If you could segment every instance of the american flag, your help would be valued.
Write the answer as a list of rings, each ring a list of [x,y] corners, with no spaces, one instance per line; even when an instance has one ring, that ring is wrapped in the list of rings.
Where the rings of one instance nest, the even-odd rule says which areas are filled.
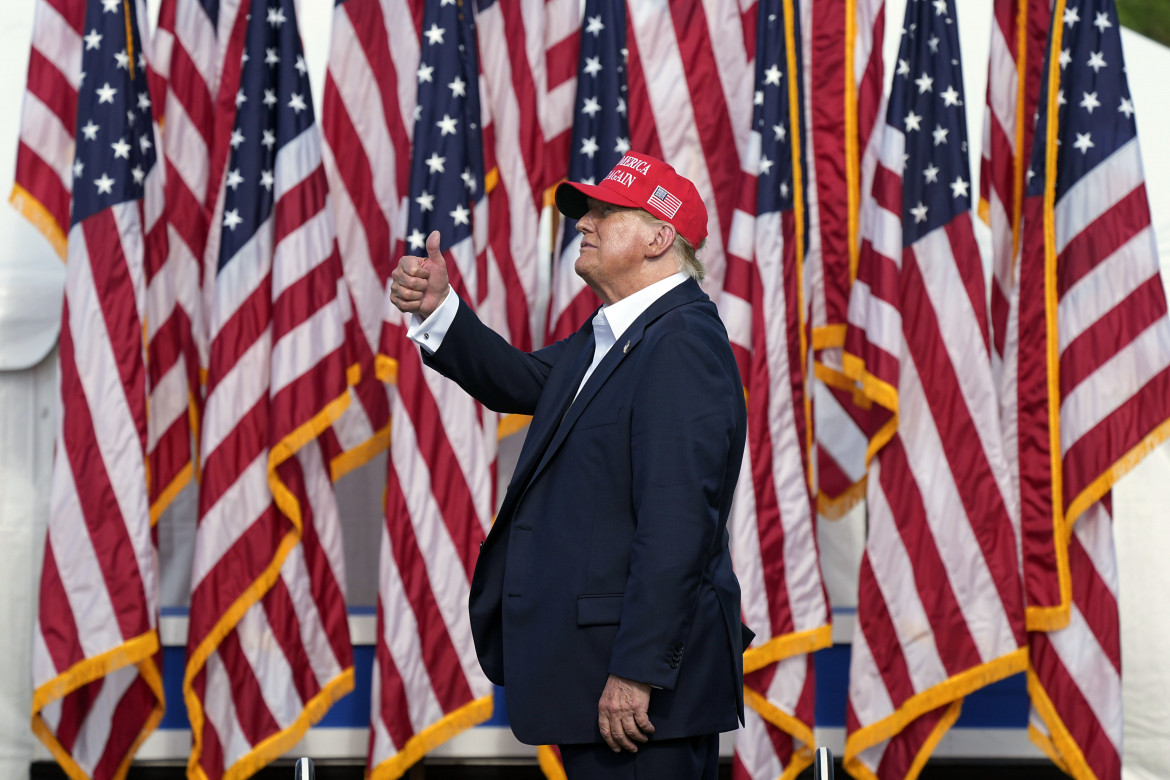
[[[187,771],[197,779],[251,774],[289,748],[353,683],[352,655],[345,612],[345,575],[338,514],[328,470],[317,439],[348,401],[346,375],[353,356],[346,337],[352,314],[336,247],[332,213],[293,0],[253,0],[241,10],[228,47],[218,105],[228,105],[227,133],[216,133],[224,161],[205,262],[208,270],[204,291],[209,337],[209,361],[202,431],[202,480],[194,555],[184,692],[194,740]]]
[[[845,766],[856,777],[899,778],[914,774],[957,717],[963,696],[984,685],[1023,670],[1026,664],[1024,613],[1015,528],[1019,511],[1004,451],[991,366],[983,269],[973,232],[965,111],[957,20],[952,0],[908,3],[871,199],[862,220],[863,250],[851,296],[844,366],[886,412],[886,420],[871,442],[867,491],[869,531],[859,579],[859,602],[851,658]]]
[[[725,247],[730,238],[733,215],[741,197],[741,169],[747,157],[753,105],[756,9],[754,3],[712,3],[701,0],[680,1],[627,3],[627,98],[630,148],[653,155],[671,164],[679,173],[691,179],[709,209],[708,239],[703,259],[707,272],[703,287],[717,301],[726,271]]]
[[[1002,385],[1015,383],[1012,374],[1004,375],[1003,359],[1013,290],[1015,286],[1015,266],[1019,250],[1019,233],[1023,207],[1025,172],[1032,147],[1041,80],[1051,17],[1051,0],[995,0],[994,4],[982,146],[979,215],[991,230],[992,269],[990,299],[993,368]],[[1029,607],[1029,624],[1032,628],[1040,613]]]
[[[741,585],[743,619],[758,635],[744,655],[745,701],[754,711],[749,728],[737,740],[734,774],[738,777],[775,778],[777,767],[792,777],[812,762],[814,685],[812,650],[830,645],[829,609],[817,558],[814,509],[807,468],[807,423],[804,359],[807,354],[801,291],[804,229],[800,105],[800,26],[792,0],[762,0],[758,5],[754,106],[742,201],[733,218],[725,284],[720,306],[738,362],[748,402],[748,445],[729,523],[733,558]]]
[[[466,606],[479,545],[490,527],[494,507],[496,418],[450,381],[423,367],[418,348],[404,336],[410,320],[389,307],[380,349],[385,358],[394,361],[397,380],[388,466],[385,523],[382,534],[368,770],[375,780],[399,777],[428,750],[492,714],[492,687],[482,673],[474,649]],[[417,87],[406,240],[410,253],[425,254],[427,234],[440,230],[453,289],[471,306],[481,305],[487,294],[486,219],[475,20],[466,5],[427,3],[422,17]]]
[[[858,221],[862,193],[870,193],[882,118],[884,0],[863,0],[851,4],[852,17],[834,0],[802,0],[802,39],[809,44],[802,47],[803,107],[807,118],[805,182],[807,220],[804,289],[814,366],[811,380],[815,438],[815,489],[818,513],[838,520],[864,499],[867,404],[854,390],[853,382],[842,373],[841,360],[850,284],[855,276],[860,245]]]
[[[597,184],[602,180],[629,148],[629,133],[625,52],[626,48],[626,12],[623,0],[587,0],[584,12],[577,78],[577,90],[568,178],[573,181]],[[570,336],[600,304],[599,299],[576,273],[574,267],[579,251],[581,236],[575,229],[576,220],[566,218],[562,221],[557,254],[553,261],[552,280],[547,339],[549,343]]]
[[[148,500],[147,447],[148,382],[143,324],[148,310],[148,270],[162,252],[162,183],[140,25],[146,4],[92,0],[38,5],[17,173],[17,193],[38,200],[19,204],[40,214],[51,235],[68,221],[66,284],[60,340],[60,393],[48,528],[33,649],[33,729],[71,778],[124,778],[136,749],[158,723],[164,710],[158,629],[158,565]]]
[[[1116,9],[1110,0],[1059,1],[1055,5],[1025,197],[1019,270],[1017,330],[1008,332],[1005,362],[1017,372],[1007,437],[1017,443],[1026,578],[1046,587],[1047,630],[1031,633],[1032,736],[1061,767],[1075,776],[1119,779],[1122,729],[1117,582],[1109,493],[1116,480],[1170,433],[1170,324],[1151,223],[1132,102],[1127,84]],[[1035,549],[1055,548],[1055,572],[1050,556],[1033,556]]]
[[[565,176],[569,165],[577,57],[581,19],[580,0],[481,0],[476,6],[482,92],[485,187],[489,212],[487,256],[492,280],[482,314],[497,331],[519,349],[530,350],[543,335],[548,299],[548,271],[542,265],[543,252],[539,242],[541,211],[549,201],[549,189]]]

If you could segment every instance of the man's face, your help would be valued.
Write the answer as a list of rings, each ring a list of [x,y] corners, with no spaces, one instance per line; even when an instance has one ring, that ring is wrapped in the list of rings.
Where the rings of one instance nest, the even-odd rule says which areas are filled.
[[[649,240],[653,237],[653,230],[633,208],[619,206],[588,198],[589,211],[578,220],[576,228],[582,235],[580,254],[575,264],[575,271],[607,303],[624,297],[623,287],[638,273],[645,258],[645,250]]]

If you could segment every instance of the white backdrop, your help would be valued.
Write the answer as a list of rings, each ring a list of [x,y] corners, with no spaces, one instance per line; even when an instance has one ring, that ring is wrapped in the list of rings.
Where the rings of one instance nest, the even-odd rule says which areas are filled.
[[[42,551],[52,444],[55,342],[64,267],[44,239],[11,208],[0,209],[0,627],[0,780],[24,780],[35,751],[29,724],[31,695],[30,648]],[[1170,610],[1164,606],[1170,585],[1170,527],[1170,447],[1160,447],[1116,487],[1114,495],[1115,525],[1120,572],[1125,721],[1124,775],[1127,780],[1170,779],[1170,665],[1163,660],[1170,645]],[[1158,153],[1170,129],[1170,101],[1165,100],[1165,81],[1170,71],[1170,50],[1128,31],[1122,35],[1145,157],[1147,184],[1165,275],[1170,267],[1170,156]],[[33,12],[33,0],[7,0],[5,24],[0,27],[0,105],[9,107],[0,113],[0,190],[7,192],[12,179]],[[977,177],[990,24],[988,0],[957,0],[964,60],[973,176]],[[853,571],[861,544],[862,524],[857,516],[821,526],[822,549],[835,605],[848,605],[855,581]],[[300,0],[301,28],[319,112],[333,0]],[[893,58],[905,0],[888,0],[886,53]]]

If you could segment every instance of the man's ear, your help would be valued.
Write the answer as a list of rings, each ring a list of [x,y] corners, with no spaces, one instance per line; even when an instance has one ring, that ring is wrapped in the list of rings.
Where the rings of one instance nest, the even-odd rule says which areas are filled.
[[[674,243],[676,232],[673,226],[668,223],[663,223],[657,227],[656,231],[646,250],[647,257],[656,258],[661,256],[671,249]]]

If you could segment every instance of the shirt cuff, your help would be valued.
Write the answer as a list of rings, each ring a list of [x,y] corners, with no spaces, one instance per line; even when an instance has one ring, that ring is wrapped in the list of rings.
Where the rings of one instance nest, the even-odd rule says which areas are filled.
[[[411,315],[411,324],[407,332],[407,337],[431,354],[438,350],[446,333],[458,312],[459,304],[459,297],[450,290],[449,293],[431,315],[424,320],[416,314]]]

